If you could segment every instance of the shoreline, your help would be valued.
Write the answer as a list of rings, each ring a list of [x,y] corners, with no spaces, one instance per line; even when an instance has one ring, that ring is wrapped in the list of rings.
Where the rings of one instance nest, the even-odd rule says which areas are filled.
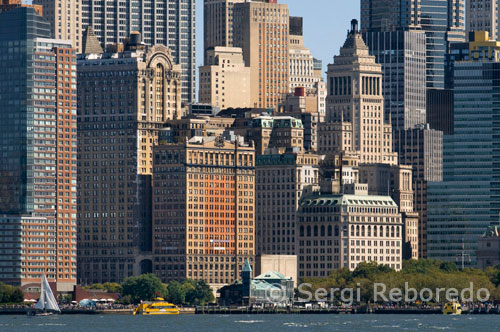
[[[370,309],[364,308],[346,308],[324,309],[286,308],[253,309],[249,308],[232,308],[210,307],[199,307],[195,308],[180,308],[180,314],[185,315],[267,315],[271,314],[276,315],[316,315],[320,314],[341,315],[415,315],[442,315],[441,309],[399,308],[374,308]],[[101,310],[79,309],[62,309],[61,315],[132,315],[133,309],[111,309]],[[29,309],[27,308],[1,308],[0,315],[26,315]],[[493,309],[491,310],[482,310],[464,311],[461,315],[496,315],[500,314],[500,310]]]

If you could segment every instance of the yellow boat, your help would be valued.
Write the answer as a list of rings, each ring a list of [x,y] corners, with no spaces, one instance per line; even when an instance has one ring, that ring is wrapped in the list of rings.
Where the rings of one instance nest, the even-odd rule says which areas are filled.
[[[443,314],[446,315],[461,315],[462,313],[462,309],[460,303],[457,302],[457,301],[454,301],[446,303],[443,309]]]
[[[166,301],[162,298],[156,298],[154,302],[146,302],[142,303],[134,310],[133,315],[179,315],[179,308],[174,304],[170,303]]]

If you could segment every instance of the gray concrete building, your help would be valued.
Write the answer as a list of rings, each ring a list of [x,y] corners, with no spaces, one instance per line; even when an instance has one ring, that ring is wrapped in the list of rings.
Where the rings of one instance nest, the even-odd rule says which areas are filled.
[[[426,123],[426,37],[423,31],[412,31],[398,30],[396,31],[370,31],[362,33],[364,41],[370,50],[370,54],[375,56],[376,62],[382,65],[383,77],[383,83],[382,92],[384,97],[385,117],[390,118],[393,130],[409,129],[418,124]]]
[[[442,181],[443,139],[443,132],[431,129],[428,125],[422,125],[412,129],[395,131],[394,136],[394,144],[399,153],[399,163],[402,165],[412,165],[412,177],[415,212],[419,213],[419,242],[419,257],[423,258],[427,258],[427,188],[429,182],[437,182]]]

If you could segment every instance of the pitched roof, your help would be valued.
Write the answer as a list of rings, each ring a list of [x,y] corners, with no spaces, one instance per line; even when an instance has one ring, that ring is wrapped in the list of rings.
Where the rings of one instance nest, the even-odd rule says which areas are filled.
[[[252,272],[252,269],[248,260],[249,259],[245,259],[244,266],[242,272]]]
[[[83,37],[83,54],[101,54],[104,52],[103,51],[99,42],[95,34],[94,33],[93,28],[89,26],[85,32],[84,30]]]
[[[254,280],[275,280],[277,279],[282,280],[286,280],[291,279],[279,272],[274,271],[270,271],[265,273],[264,273],[256,277]]]

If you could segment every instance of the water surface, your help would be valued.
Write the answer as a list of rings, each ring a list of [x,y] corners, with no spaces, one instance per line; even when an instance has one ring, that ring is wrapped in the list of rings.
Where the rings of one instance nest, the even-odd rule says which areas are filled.
[[[372,332],[395,331],[416,331],[420,332],[435,331],[451,331],[455,332],[478,331],[500,331],[500,315],[472,315],[454,316],[432,315],[190,315],[145,317],[141,316],[117,315],[58,315],[48,317],[0,316],[0,332],[7,332],[153,332],[179,332],[183,331],[192,332],[204,331],[231,332],[264,332],[313,331]]]

